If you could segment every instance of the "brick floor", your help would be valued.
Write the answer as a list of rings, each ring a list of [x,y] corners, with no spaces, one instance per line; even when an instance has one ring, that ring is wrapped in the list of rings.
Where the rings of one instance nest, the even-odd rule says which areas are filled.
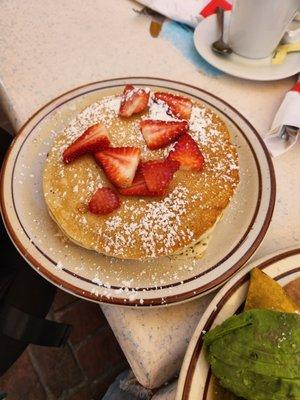
[[[47,387],[49,392],[53,394],[55,398],[59,398],[64,393],[66,388],[70,388],[76,386],[84,381],[84,377],[80,367],[77,363],[69,345],[67,345],[63,348],[58,348],[31,346],[29,350],[30,357],[42,383]]]
[[[106,328],[97,333],[96,335],[90,338],[80,347],[76,353],[78,361],[83,368],[90,379],[93,379],[100,375],[105,374],[107,370],[111,370],[116,365],[120,362],[125,360],[124,356],[121,356],[121,350],[119,346],[116,342],[111,340],[112,333],[110,328],[106,326]],[[107,360],[104,364],[103,360]]]
[[[8,393],[9,395],[8,399],[17,400],[46,400],[47,398],[46,393],[32,364],[27,351],[25,351],[18,360],[13,366],[4,376],[5,377],[0,378],[1,388],[4,392]]]
[[[73,331],[65,348],[48,348],[31,345],[4,376],[0,378],[0,389],[8,393],[8,400],[100,400],[117,375],[128,367],[126,360],[105,318],[98,305],[78,299],[71,295],[59,290],[54,301],[48,317],[58,321],[69,323],[73,325]]]
[[[69,397],[69,400],[90,400],[92,397],[92,395],[89,387],[87,386],[84,387],[79,389],[73,393],[74,394]]]
[[[54,312],[60,311],[69,305],[75,302],[77,302],[80,300],[69,293],[61,290],[59,290],[53,302],[51,311]]]
[[[73,325],[73,329],[70,338],[71,343],[75,345],[81,342],[89,336],[96,332],[100,326],[106,326],[107,322],[100,308],[97,304],[91,303],[84,301],[78,301],[73,303],[68,307],[62,310],[55,313],[55,319],[60,322],[64,322]]]

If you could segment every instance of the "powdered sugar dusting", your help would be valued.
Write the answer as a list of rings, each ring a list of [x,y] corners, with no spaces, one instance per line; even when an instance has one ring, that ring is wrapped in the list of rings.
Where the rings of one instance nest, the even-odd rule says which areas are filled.
[[[147,204],[143,210],[125,204],[125,211],[129,212],[132,216],[132,221],[126,223],[118,216],[111,217],[106,221],[107,233],[104,231],[102,236],[108,253],[113,250],[117,255],[122,255],[125,246],[134,246],[137,234],[141,239],[142,246],[146,253],[147,257],[155,257],[158,255],[168,253],[169,249],[173,247],[180,236],[184,239],[187,237],[191,239],[193,236],[193,232],[189,230],[183,231],[181,224],[181,217],[186,211],[186,206],[188,202],[188,191],[186,187],[178,185],[170,194],[160,201],[154,201]],[[161,245],[157,250],[157,243],[161,243]],[[122,224],[122,229],[120,234],[120,227]]]
[[[174,117],[169,110],[169,109],[166,103],[162,101],[157,99],[154,102],[153,98],[150,98],[150,103],[149,114],[145,117],[143,118],[149,118],[155,120],[167,121],[171,121],[178,120],[178,118]]]
[[[202,144],[209,145],[211,141],[210,138],[211,134],[212,133],[208,134],[207,128],[212,125],[212,120],[210,115],[204,107],[193,106],[190,121],[190,133],[194,140],[198,141]]]
[[[124,94],[123,93],[123,97],[126,101],[131,99],[135,94],[139,94],[145,92],[148,94],[150,91],[150,89],[146,87],[144,88],[134,87],[133,89],[129,90]]]
[[[85,132],[87,128],[99,122],[103,123],[108,129],[112,122],[116,117],[118,113],[120,106],[121,100],[121,96],[108,96],[98,102],[94,103],[90,106],[85,109],[75,118],[71,121],[65,131],[67,139],[67,145],[72,142]]]
[[[213,114],[205,107],[197,106],[193,106],[189,125],[190,129],[190,134],[197,143],[199,143],[201,149],[208,147],[210,152],[203,152],[207,167],[220,177],[221,174],[224,181],[235,181],[230,175],[226,173],[227,168],[230,171],[239,170],[236,158],[232,155],[235,154],[235,147],[224,140],[220,133],[220,123],[213,123]],[[223,159],[216,162],[211,154],[218,154],[226,149],[232,150],[232,152],[226,151]]]

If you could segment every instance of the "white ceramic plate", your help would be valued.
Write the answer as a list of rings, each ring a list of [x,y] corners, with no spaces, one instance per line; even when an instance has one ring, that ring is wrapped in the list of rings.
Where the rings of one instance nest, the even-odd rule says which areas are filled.
[[[121,305],[136,306],[146,306],[178,303],[205,294],[223,283],[242,267],[253,254],[262,240],[268,228],[272,214],[275,200],[275,179],[271,160],[260,136],[245,118],[229,105],[217,97],[198,88],[171,81],[151,78],[123,78],[93,83],[73,90],[52,101],[35,114],[20,131],[9,152],[2,170],[1,193],[1,202],[5,224],[10,235],[19,251],[36,270],[53,283],[74,294],[91,300]],[[190,261],[172,261],[166,257],[145,262],[112,259],[82,248],[72,243],[64,243],[59,236],[59,229],[49,216],[44,202],[42,190],[42,173],[46,155],[51,147],[52,139],[51,132],[60,132],[72,118],[87,106],[107,94],[120,93],[126,83],[176,91],[204,102],[224,119],[231,133],[232,139],[238,148],[241,180],[236,193],[221,222],[217,225],[212,239],[203,258],[194,263]]]
[[[205,352],[203,346],[203,331],[207,331],[223,322],[226,319],[234,314],[245,301],[250,277],[249,271],[257,267],[276,280],[283,286],[300,277],[300,248],[294,248],[292,249],[282,250],[259,260],[251,264],[241,271],[224,286],[212,301],[203,315],[197,327],[188,347],[181,370],[177,388],[176,400],[212,400],[211,372],[205,356]]]
[[[220,32],[217,24],[216,15],[214,14],[199,23],[194,32],[194,43],[197,50],[204,59],[212,65],[220,70],[236,77],[252,80],[265,81],[282,79],[297,74],[300,70],[300,52],[290,53],[287,55],[285,61],[279,65],[271,65],[271,57],[258,60],[248,59],[233,53],[228,56],[219,55],[212,51],[211,44],[220,37]],[[229,20],[231,12],[227,11],[225,14],[225,18],[224,31],[227,31],[229,24]]]

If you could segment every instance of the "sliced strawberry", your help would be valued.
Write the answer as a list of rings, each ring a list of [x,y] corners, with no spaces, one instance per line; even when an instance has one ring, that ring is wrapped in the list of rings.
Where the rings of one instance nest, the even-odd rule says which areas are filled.
[[[106,187],[98,189],[94,194],[91,199],[88,205],[88,208],[91,213],[99,215],[106,215],[119,208],[120,204],[119,198],[116,192],[110,188]]]
[[[124,117],[129,117],[135,114],[139,113],[143,111],[147,108],[150,92],[146,92],[145,90],[140,88],[136,88],[131,85],[126,85],[123,93],[120,107],[119,112],[119,116]]]
[[[189,119],[191,114],[192,108],[192,104],[191,100],[185,97],[174,95],[170,93],[160,92],[156,92],[154,96],[155,101],[156,100],[160,100],[166,103],[168,106],[173,115],[179,118],[184,119]]]
[[[165,194],[167,190],[175,172],[179,169],[179,164],[177,161],[167,160],[154,160],[152,161],[148,161],[142,164],[142,170],[146,184],[150,192],[158,196],[161,196]]]
[[[180,164],[180,169],[186,170],[190,170],[199,171],[203,169],[204,162],[204,158],[197,144],[194,140],[190,135],[186,133],[180,137],[173,150],[168,154],[167,160],[178,161]]]
[[[108,147],[110,144],[108,133],[104,125],[100,123],[98,123],[88,128],[78,139],[76,139],[63,153],[63,160],[66,164],[70,163],[77,158],[87,153],[95,152]]]
[[[111,182],[117,186],[122,188],[129,187],[132,183],[139,163],[140,157],[140,149],[133,147],[117,147],[115,148],[109,148],[103,151],[98,152],[94,154],[97,161],[103,169],[107,177]]]
[[[185,121],[163,121],[147,119],[141,121],[140,124],[141,131],[149,149],[153,150],[165,147],[174,141],[182,134],[188,132],[188,123]]]
[[[127,188],[119,189],[119,191],[122,195],[127,196],[155,196],[155,194],[151,193],[148,188],[145,181],[141,167],[140,166],[137,170],[136,174],[131,186]]]

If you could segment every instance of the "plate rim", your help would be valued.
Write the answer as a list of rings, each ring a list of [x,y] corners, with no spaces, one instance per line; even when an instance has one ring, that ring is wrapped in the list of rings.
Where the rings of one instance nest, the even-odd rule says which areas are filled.
[[[187,400],[189,399],[192,382],[196,364],[202,351],[203,342],[200,343],[201,339],[201,333],[197,338],[196,334],[200,326],[208,324],[217,312],[217,308],[220,304],[224,305],[229,299],[224,297],[242,285],[249,280],[249,273],[254,267],[254,266],[262,270],[271,266],[277,262],[296,255],[300,256],[300,246],[294,246],[275,251],[252,262],[236,276],[228,281],[226,285],[216,295],[209,304],[205,312],[198,322],[186,351],[179,375],[177,390],[181,390],[176,395],[175,399],[178,400],[178,396],[181,395],[180,400]],[[205,386],[203,390],[203,396],[207,395],[208,386],[207,385],[208,382],[206,378]],[[286,271],[275,276],[282,278],[290,273]],[[292,268],[296,270],[295,273],[300,272],[300,266]],[[211,310],[207,317],[208,310]],[[235,282],[231,282],[234,278]]]
[[[48,269],[44,267],[40,261],[35,259],[24,247],[10,222],[7,210],[6,210],[4,194],[4,175],[16,140],[38,114],[49,106],[72,93],[90,86],[111,82],[123,81],[127,79],[135,80],[153,80],[162,83],[167,83],[178,84],[208,95],[220,102],[238,115],[251,130],[258,140],[262,149],[269,168],[270,188],[270,196],[268,210],[265,216],[265,220],[252,245],[239,260],[232,265],[227,271],[210,282],[195,289],[186,291],[180,294],[171,295],[164,297],[164,305],[170,305],[188,301],[205,294],[221,285],[238,271],[250,259],[261,243],[269,227],[274,209],[276,197],[276,182],[273,164],[270,156],[262,138],[250,122],[236,109],[224,100],[210,92],[193,85],[178,81],[161,78],[145,76],[126,77],[114,78],[92,82],[76,87],[62,94],[51,100],[37,110],[22,126],[17,133],[15,138],[6,154],[1,170],[0,189],[0,204],[3,220],[9,235],[15,246],[19,252],[35,270],[48,280],[57,285],[65,290],[87,299],[98,302],[131,307],[135,306],[144,307],[162,305],[162,297],[147,298],[141,305],[139,299],[128,303],[124,303],[124,299],[110,296],[110,298],[102,297],[101,298],[78,287],[69,282],[64,281]]]
[[[196,32],[200,30],[201,23],[205,21],[200,21],[197,25],[194,31],[193,38],[193,42],[197,52],[204,60],[214,67],[218,69],[224,73],[238,78],[247,80],[254,81],[266,82],[275,81],[288,78],[293,76],[300,72],[300,68],[297,72],[291,72],[284,74],[279,72],[277,76],[265,77],[256,76],[256,77],[243,74],[244,73],[233,72],[226,68],[225,69],[216,62],[212,62],[211,60],[207,60],[204,54],[200,51],[198,49],[196,42]],[[207,21],[211,21],[216,16],[213,14],[204,19]],[[246,59],[248,58],[239,56],[242,59],[248,60]],[[225,13],[231,13],[230,9],[229,11],[225,11]],[[204,27],[203,23],[201,27]],[[230,65],[233,63],[229,64]]]

